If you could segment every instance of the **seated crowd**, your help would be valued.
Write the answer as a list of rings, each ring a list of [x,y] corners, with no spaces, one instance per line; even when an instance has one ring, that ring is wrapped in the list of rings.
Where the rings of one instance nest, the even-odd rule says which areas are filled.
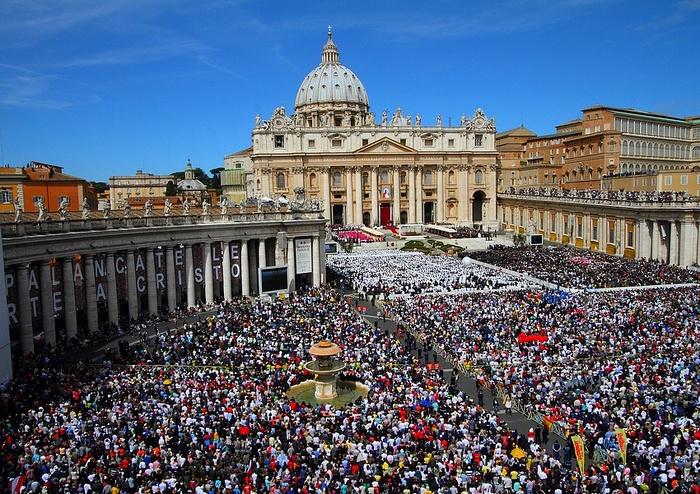
[[[460,258],[449,256],[428,256],[422,253],[389,251],[373,251],[357,253],[336,255],[328,259],[327,266],[336,276],[347,281],[361,296],[372,295],[411,294],[449,292],[460,289],[478,290],[520,287],[528,286],[528,283],[517,277],[487,267],[483,267],[473,263],[465,265]]]
[[[237,300],[220,306],[219,314],[127,349],[109,365],[69,367],[56,355],[39,355],[35,364],[20,366],[0,402],[3,440],[0,446],[2,490],[9,492],[84,493],[347,493],[573,492],[580,479],[560,455],[553,455],[525,436],[507,428],[500,418],[445,383],[440,372],[427,367],[388,333],[363,321],[350,305],[333,290],[325,288],[300,293],[287,302],[260,303]],[[287,399],[284,393],[292,385],[310,377],[303,368],[309,346],[325,337],[342,344],[346,378],[364,381],[370,388],[369,397],[345,408],[313,407]],[[511,455],[516,447],[528,454]]]
[[[509,187],[508,194],[543,197],[557,197],[587,200],[606,201],[651,202],[662,202],[666,203],[675,202],[686,202],[693,199],[686,191],[665,191],[661,192],[653,191],[635,191],[613,190],[585,189],[563,189],[556,187],[529,187],[521,188]]]
[[[507,247],[498,245],[483,251],[469,253],[470,257],[486,263],[520,272],[563,287],[578,288],[602,288],[609,287],[696,283],[700,282],[700,272],[652,261],[611,256],[603,253],[567,247],[546,248],[536,247]]]
[[[446,354],[456,365],[468,368],[488,385],[500,388],[507,397],[523,404],[526,410],[544,416],[545,424],[557,424],[567,434],[580,434],[585,437],[591,455],[594,445],[607,444],[614,428],[625,428],[630,442],[623,477],[638,491],[652,479],[670,490],[675,487],[696,485],[700,474],[700,418],[698,376],[700,361],[700,289],[686,288],[567,294],[528,291],[431,297],[425,296],[387,301],[388,310],[395,315],[398,324]]]

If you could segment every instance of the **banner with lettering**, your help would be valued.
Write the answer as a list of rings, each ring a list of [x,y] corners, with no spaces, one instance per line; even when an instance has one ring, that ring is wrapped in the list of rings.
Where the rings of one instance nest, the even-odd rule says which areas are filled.
[[[241,295],[242,291],[241,284],[241,266],[240,241],[234,241],[229,244],[231,263],[231,271],[230,275],[232,278],[232,293],[235,295]]]
[[[186,300],[186,283],[185,260],[185,251],[184,246],[175,246],[173,250],[175,269],[176,302],[179,304]]]
[[[575,455],[579,469],[582,475],[585,475],[585,452],[584,441],[580,435],[572,435],[571,438]]]

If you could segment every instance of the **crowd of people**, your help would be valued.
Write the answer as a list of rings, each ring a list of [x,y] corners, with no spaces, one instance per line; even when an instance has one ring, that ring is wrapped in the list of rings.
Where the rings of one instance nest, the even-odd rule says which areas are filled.
[[[374,235],[371,235],[362,230],[363,225],[335,225],[330,228],[331,238],[336,241],[345,242],[350,242],[355,244],[370,243],[382,240],[382,238]]]
[[[694,283],[700,282],[700,272],[658,262],[638,259],[629,259],[571,247],[556,247],[544,248],[532,246],[524,247],[508,247],[497,244],[484,251],[471,252],[469,256],[480,261],[526,274],[562,287],[577,288],[599,288]]]
[[[330,256],[326,264],[336,279],[365,296],[384,295],[383,312],[397,321],[396,334],[364,319],[344,294],[328,286],[301,290],[285,301],[232,299],[175,329],[139,324],[131,345],[125,340],[99,364],[86,364],[41,346],[34,360],[16,362],[13,382],[0,391],[0,493],[297,494],[317,493],[354,494],[647,493],[700,493],[700,287],[565,293],[530,286],[520,277],[453,257],[391,251]],[[688,272],[650,263],[636,266],[622,259],[568,249],[538,250],[539,255],[555,255],[546,263],[524,262],[518,270],[579,286],[641,284],[650,276],[655,282],[677,283]],[[362,382],[369,387],[369,396],[345,407],[305,404],[287,396],[289,388],[312,377],[305,368],[310,346],[324,338],[339,343],[346,366],[340,378]],[[414,352],[416,340],[446,356],[460,373],[475,375],[479,386],[496,389],[508,414],[514,408],[542,417],[542,427],[563,433],[551,446],[541,429],[522,434],[507,425],[511,417],[484,406],[482,392],[476,401],[457,387],[455,372],[446,381],[441,371]],[[571,433],[584,436],[589,460],[584,476],[579,473],[568,437]],[[625,463],[613,436],[616,428],[624,428],[629,442]],[[507,259],[516,255],[507,249],[486,253]],[[591,462],[594,450],[606,453]]]
[[[661,202],[665,203],[678,202],[686,202],[693,199],[686,191],[635,191],[613,190],[585,189],[564,189],[557,187],[528,187],[520,188],[510,187],[507,193],[512,194],[519,195],[543,197],[554,197],[578,199],[583,200],[641,202]]]
[[[386,297],[395,294],[445,293],[457,290],[490,290],[504,288],[527,287],[529,283],[519,277],[473,263],[465,263],[457,257],[449,256],[431,256],[416,252],[387,251],[383,250],[337,255],[327,259],[327,268],[337,277],[343,280],[362,296],[382,295]]]
[[[300,293],[287,302],[262,303],[238,300],[221,305],[217,315],[174,332],[164,332],[138,346],[122,346],[122,355],[106,365],[69,367],[56,355],[39,355],[35,364],[19,367],[10,386],[1,395],[2,436],[0,470],[3,492],[60,493],[325,493],[408,493],[571,492],[584,482],[561,457],[550,453],[526,436],[509,429],[501,419],[446,383],[440,372],[424,365],[391,334],[364,321],[342,296],[327,287]],[[289,387],[309,377],[303,367],[310,344],[326,338],[340,343],[346,363],[345,378],[360,380],[370,387],[369,397],[345,408],[306,405],[284,396]]]
[[[579,434],[586,438],[590,456],[595,445],[615,451],[614,428],[624,428],[628,437],[627,464],[622,474],[628,481],[627,492],[643,492],[654,482],[673,492],[697,492],[700,472],[700,408],[698,368],[700,362],[700,288],[631,290],[610,292],[563,294],[559,292],[519,291],[442,296],[422,296],[386,301],[387,308],[396,317],[397,323],[442,352],[456,365],[469,370],[487,385],[498,389],[510,400],[523,404],[524,410],[538,413],[546,426],[558,426],[564,435]],[[603,473],[608,482],[620,473],[611,471]]]

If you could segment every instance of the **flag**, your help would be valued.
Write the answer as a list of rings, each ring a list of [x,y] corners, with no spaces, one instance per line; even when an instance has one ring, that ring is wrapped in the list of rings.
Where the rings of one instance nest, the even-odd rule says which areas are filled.
[[[585,475],[585,456],[584,441],[580,435],[572,435],[571,439],[573,446],[574,451],[581,475]]]
[[[626,464],[627,443],[626,430],[618,428],[619,429],[615,429],[615,435],[620,450],[620,454],[624,464]]]

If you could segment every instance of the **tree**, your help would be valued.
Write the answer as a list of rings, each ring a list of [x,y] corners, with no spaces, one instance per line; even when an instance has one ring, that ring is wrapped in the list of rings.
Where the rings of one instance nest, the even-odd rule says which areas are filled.
[[[90,182],[90,185],[94,188],[96,193],[101,193],[105,192],[108,188],[109,187],[107,183],[103,182]]]
[[[226,169],[223,167],[216,167],[218,168],[211,169],[210,172],[212,174],[212,178],[210,182],[210,188],[220,190],[221,188],[221,172]]]
[[[177,187],[173,181],[171,179],[166,185],[165,195],[168,196],[176,196],[178,192]]]

